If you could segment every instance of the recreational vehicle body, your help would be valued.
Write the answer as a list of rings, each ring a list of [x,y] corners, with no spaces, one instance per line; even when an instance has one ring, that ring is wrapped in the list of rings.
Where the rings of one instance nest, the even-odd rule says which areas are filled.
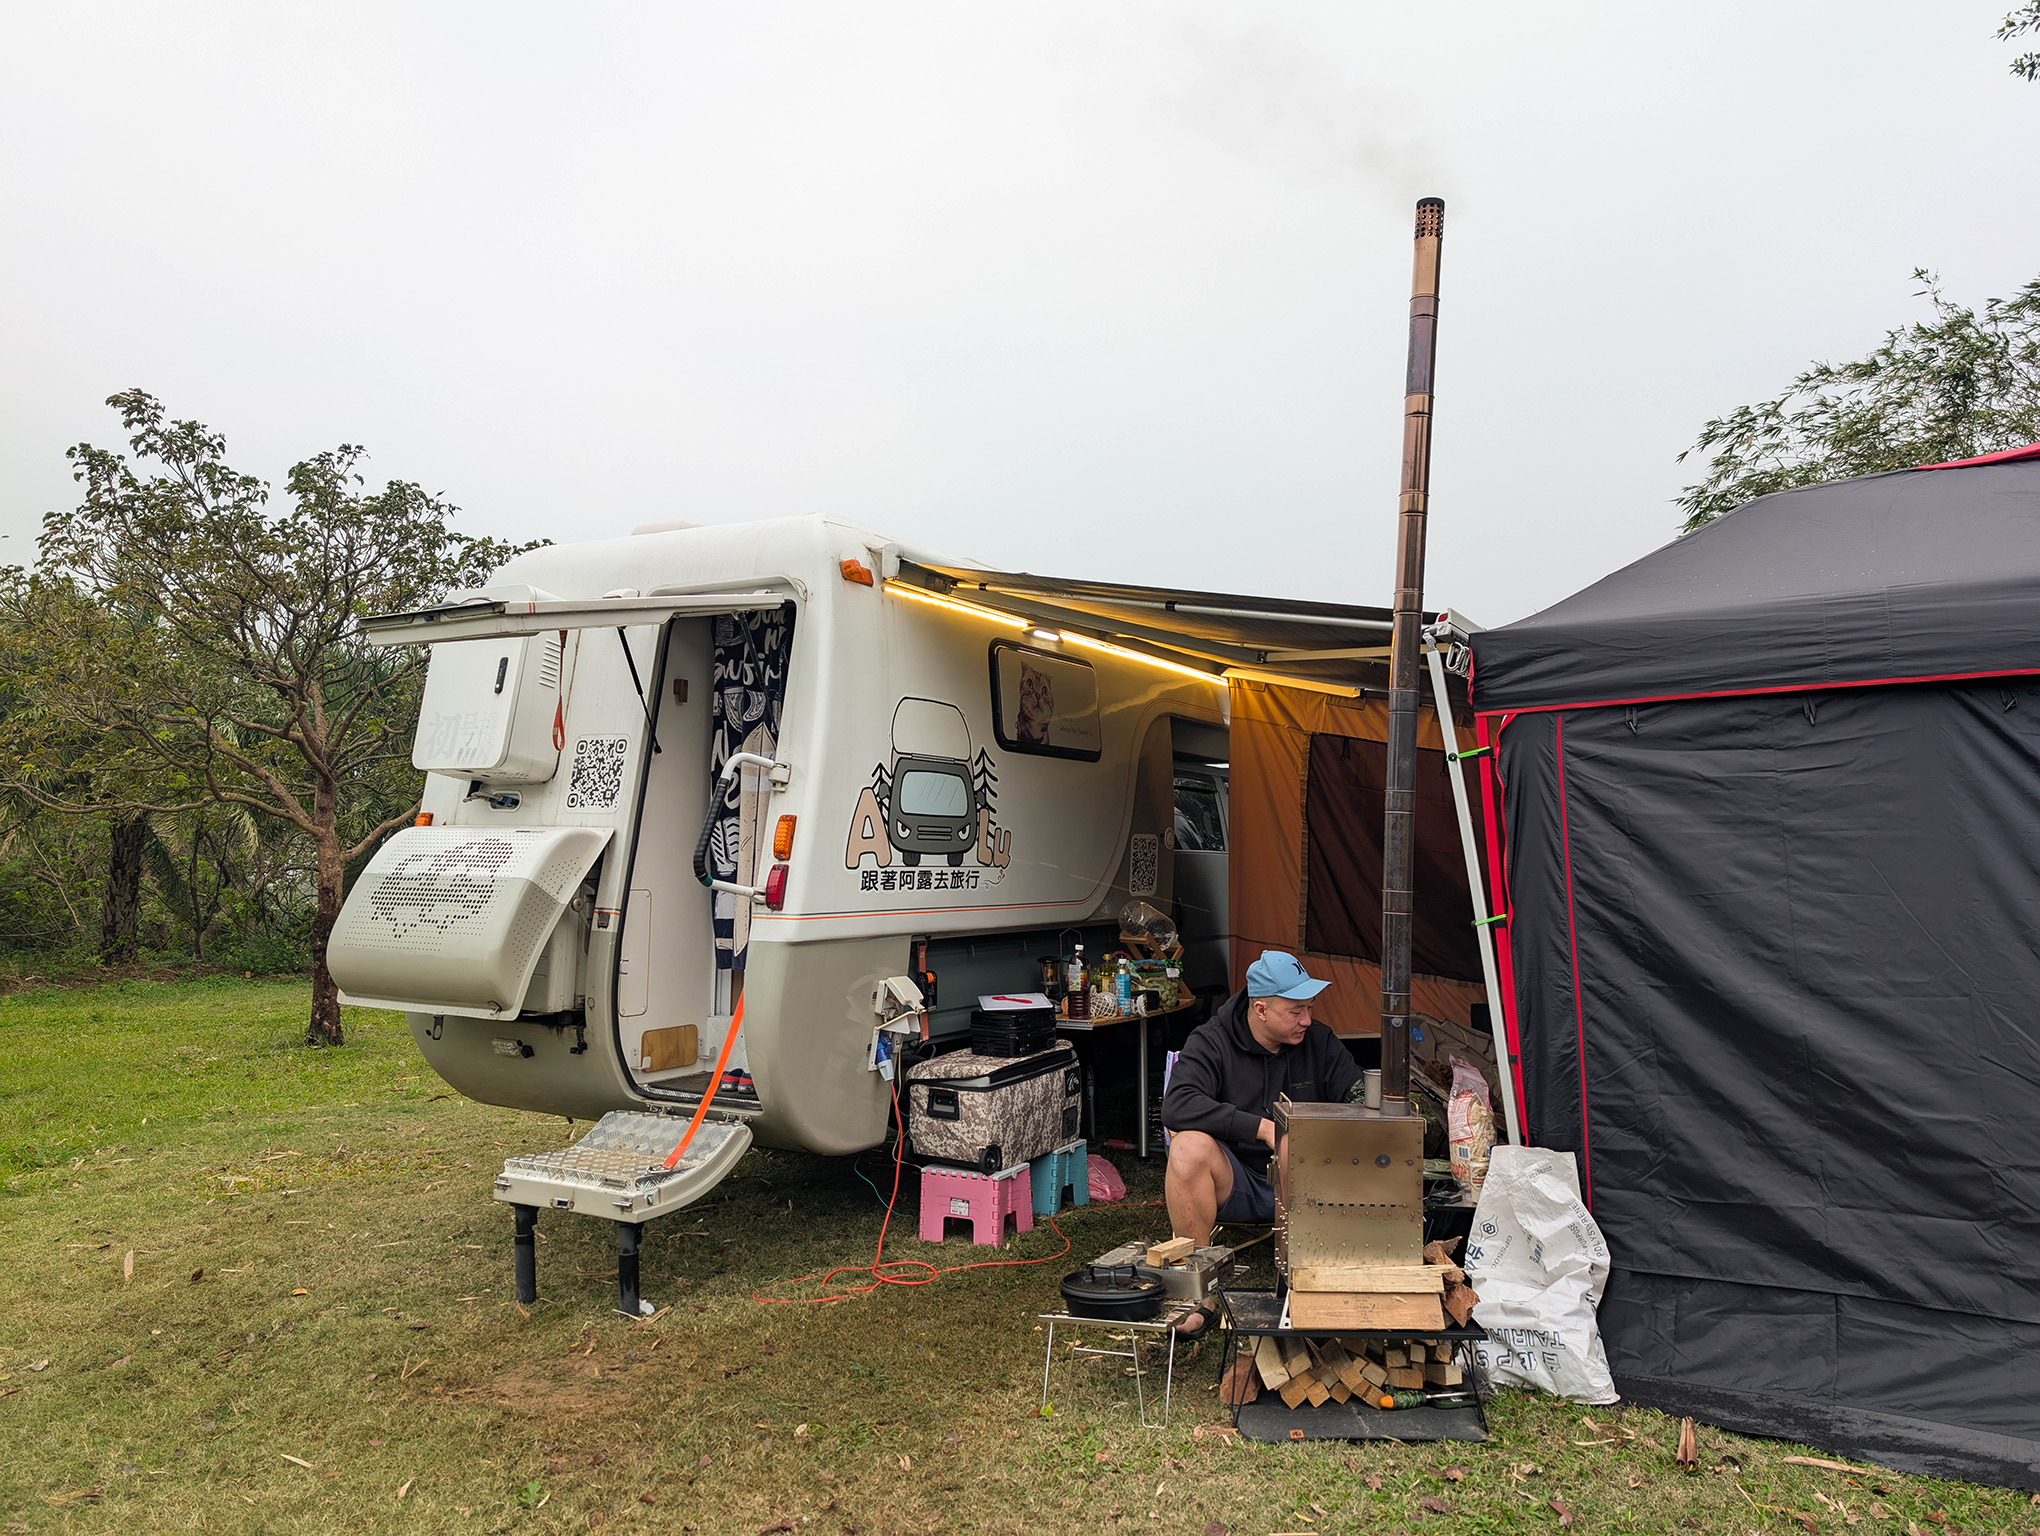
[[[977,994],[1039,986],[1039,958],[1064,952],[1069,929],[1109,941],[1128,901],[1177,910],[1192,984],[1226,986],[1225,774],[1230,681],[1249,676],[1356,694],[1316,678],[1376,655],[1388,618],[1377,610],[1002,576],[911,548],[836,517],[739,524],[671,527],[521,554],[483,588],[427,610],[367,621],[377,643],[432,646],[413,763],[427,776],[418,823],[389,839],[352,889],[332,937],[329,963],[347,1002],[402,1010],[424,1057],[451,1086],[482,1102],[593,1120],[615,1110],[690,1115],[712,1089],[719,1153],[661,1196],[662,1211],[700,1198],[752,1143],[847,1155],[882,1143],[892,1111],[891,1077],[875,1044],[893,978],[914,977],[934,1039],[964,1032]],[[694,1055],[669,1048],[692,1026]]]

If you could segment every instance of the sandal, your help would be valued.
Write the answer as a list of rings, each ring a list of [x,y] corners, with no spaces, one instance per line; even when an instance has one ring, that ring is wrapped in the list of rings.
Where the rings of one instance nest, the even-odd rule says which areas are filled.
[[[1217,1316],[1217,1302],[1208,1300],[1199,1304],[1172,1321],[1171,1328],[1180,1338],[1195,1340],[1203,1338],[1210,1329]]]

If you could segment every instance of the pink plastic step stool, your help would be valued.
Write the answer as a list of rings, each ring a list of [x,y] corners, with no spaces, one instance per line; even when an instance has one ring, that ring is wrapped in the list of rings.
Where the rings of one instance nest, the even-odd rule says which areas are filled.
[[[974,1244],[998,1246],[1003,1240],[1006,1217],[1014,1217],[1016,1232],[1029,1232],[1034,1225],[1029,1163],[989,1174],[936,1166],[925,1167],[921,1173],[919,1235],[924,1242],[942,1242],[947,1221],[958,1218],[972,1222]]]

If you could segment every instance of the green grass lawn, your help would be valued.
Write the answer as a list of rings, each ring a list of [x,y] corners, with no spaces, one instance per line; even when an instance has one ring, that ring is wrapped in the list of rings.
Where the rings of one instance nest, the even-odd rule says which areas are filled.
[[[665,1310],[644,1324],[614,1314],[612,1228],[566,1215],[541,1220],[539,1305],[522,1310],[510,1290],[510,1213],[489,1197],[503,1155],[565,1144],[565,1122],[478,1106],[446,1093],[392,1014],[350,1012],[344,1050],[305,1049],[301,983],[215,979],[22,992],[0,999],[0,1514],[6,1532],[648,1531],[873,1533],[941,1531],[1558,1531],[1563,1506],[1577,1531],[2025,1530],[2040,1523],[2025,1495],[1884,1473],[1855,1476],[1782,1464],[1802,1448],[1701,1430],[1702,1472],[1673,1466],[1676,1422],[1646,1411],[1590,1410],[1511,1393],[1489,1405],[1494,1436],[1483,1446],[1242,1445],[1221,1433],[1213,1345],[1189,1367],[1167,1431],[1140,1430],[1125,1379],[1095,1365],[1057,1379],[1052,1418],[1037,1416],[1043,1336],[1035,1324],[1069,1267],[1135,1234],[1165,1235],[1156,1165],[1128,1164],[1131,1203],[1069,1214],[1070,1260],[962,1273],[829,1306],[764,1304],[814,1291],[779,1281],[870,1261],[883,1207],[849,1161],[756,1151],[711,1199],[646,1228],[644,1293]],[[921,1242],[896,1222],[886,1254],[962,1264],[990,1251]],[[1056,1234],[1037,1228],[999,1258],[1055,1256]],[[883,1187],[890,1165],[867,1153],[862,1168]]]

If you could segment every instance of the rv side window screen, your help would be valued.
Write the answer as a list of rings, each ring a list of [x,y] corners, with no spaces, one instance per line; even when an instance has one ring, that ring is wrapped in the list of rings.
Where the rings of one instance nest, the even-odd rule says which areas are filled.
[[[995,737],[1002,748],[1017,752],[1094,761],[1101,757],[1101,732],[1095,671],[1087,661],[999,639],[989,648]]]

